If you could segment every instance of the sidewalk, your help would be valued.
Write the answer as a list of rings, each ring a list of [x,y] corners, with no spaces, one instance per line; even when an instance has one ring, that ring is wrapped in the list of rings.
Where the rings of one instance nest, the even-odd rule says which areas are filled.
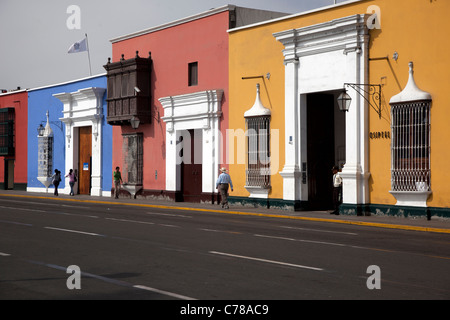
[[[154,207],[164,209],[172,209],[214,212],[241,215],[247,215],[278,218],[335,223],[358,225],[372,227],[378,227],[418,231],[445,233],[450,234],[450,219],[431,217],[431,221],[424,217],[409,218],[401,217],[371,215],[373,216],[332,215],[325,211],[291,211],[273,208],[269,209],[260,207],[259,208],[243,206],[230,205],[230,209],[222,209],[220,205],[203,203],[175,202],[163,200],[135,199],[115,199],[111,197],[98,197],[83,195],[70,196],[61,194],[57,197],[51,192],[47,193],[39,193],[11,190],[2,190],[0,193],[0,199],[9,197],[40,198],[51,199],[57,201],[68,201],[98,203],[132,206],[143,206]]]

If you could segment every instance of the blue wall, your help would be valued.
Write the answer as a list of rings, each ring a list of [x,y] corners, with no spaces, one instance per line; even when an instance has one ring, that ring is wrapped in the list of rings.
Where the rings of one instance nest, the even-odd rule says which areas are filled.
[[[54,137],[53,164],[53,172],[56,168],[61,171],[62,175],[66,175],[71,168],[65,168],[65,154],[66,142],[65,133],[66,131],[65,124],[59,120],[63,115],[63,103],[58,99],[52,96],[55,94],[76,92],[81,89],[92,87],[107,88],[107,77],[103,75],[62,84],[35,89],[28,90],[28,188],[45,188],[42,183],[37,180],[38,172],[38,138],[37,129],[41,123],[44,127],[46,123],[46,112],[49,111],[50,119],[50,125],[53,131]],[[102,178],[101,187],[103,191],[110,191],[112,187],[112,127],[106,123],[107,107],[106,98],[107,96],[106,91],[102,103],[103,107],[102,136],[103,134],[102,151]],[[64,190],[66,179],[62,179],[59,189]],[[73,138],[71,138],[71,143],[73,142]]]

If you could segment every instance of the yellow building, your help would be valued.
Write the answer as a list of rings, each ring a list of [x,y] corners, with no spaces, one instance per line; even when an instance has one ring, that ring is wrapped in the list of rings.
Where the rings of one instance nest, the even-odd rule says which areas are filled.
[[[450,215],[450,188],[448,184],[450,177],[445,163],[450,156],[447,140],[450,133],[446,122],[450,115],[450,97],[448,93],[450,62],[447,58],[450,43],[444,40],[450,25],[446,17],[450,9],[450,1],[396,0],[362,0],[347,2],[235,29],[229,31],[230,47],[229,61],[230,75],[230,115],[227,159],[235,188],[232,199],[236,202],[291,208],[298,210],[332,210],[332,165],[338,165],[342,168],[343,196],[340,212],[351,214]],[[337,101],[339,97],[349,97],[351,101],[348,112],[340,112]]]

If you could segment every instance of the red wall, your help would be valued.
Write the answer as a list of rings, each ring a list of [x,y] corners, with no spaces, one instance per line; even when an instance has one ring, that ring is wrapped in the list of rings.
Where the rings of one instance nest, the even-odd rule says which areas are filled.
[[[28,94],[25,90],[21,92],[0,95],[0,108],[15,108],[15,156],[11,157],[5,157],[8,159],[15,159],[14,178],[14,183],[27,184],[27,137],[28,115]],[[0,182],[4,183],[5,166],[4,157],[0,156]]]
[[[220,129],[228,127],[228,44],[229,12],[218,13],[218,14],[155,32],[119,42],[113,44],[113,62],[119,61],[123,53],[125,59],[133,58],[138,50],[141,57],[148,57],[148,53],[151,52],[153,67],[151,83],[152,103],[152,112],[156,117],[159,111],[160,118],[165,115],[158,98],[215,89],[224,89],[224,96],[222,106],[223,116]],[[166,127],[163,121],[152,120],[151,124],[140,126],[137,132],[144,132],[144,189],[165,190],[165,143]],[[113,129],[113,167],[122,166],[122,133],[135,132],[129,127],[115,127]],[[198,61],[198,86],[188,87],[188,63]],[[155,180],[155,170],[159,172]]]

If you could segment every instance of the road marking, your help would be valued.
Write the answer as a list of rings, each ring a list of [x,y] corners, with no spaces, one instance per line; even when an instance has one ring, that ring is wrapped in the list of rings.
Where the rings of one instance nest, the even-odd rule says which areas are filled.
[[[103,236],[103,235],[95,233],[86,232],[74,230],[66,229],[51,227],[43,227],[46,229],[61,231],[75,233],[88,235],[95,236]]]
[[[199,228],[199,230],[209,232],[225,233],[232,234],[242,234],[242,232],[232,231],[223,230],[207,229],[203,228]]]
[[[293,267],[312,270],[319,271],[324,271],[324,269],[315,267],[301,265],[283,262],[258,258],[245,256],[238,255],[232,254],[213,251],[209,251],[209,253],[219,255],[227,256],[237,258],[262,262],[280,265]]]
[[[109,220],[123,222],[128,222],[133,223],[146,224],[153,225],[156,223],[151,222],[147,222],[132,220],[123,219],[111,218],[106,218],[104,219]]]
[[[12,224],[26,226],[32,227],[33,225],[31,224],[23,223],[12,221],[0,220],[0,223],[3,223]]]
[[[191,218],[193,217],[189,216],[174,214],[158,213],[151,212],[147,212],[146,214],[151,215],[159,215],[163,216],[178,217],[187,218]]]
[[[81,271],[81,276],[95,279],[112,284],[125,287],[139,289],[149,291],[160,294],[183,300],[196,300],[196,299],[182,295],[146,286],[140,285],[134,285],[130,283],[124,281],[113,279],[106,277],[94,274]],[[68,268],[57,265],[45,263],[40,261],[26,260],[28,262],[33,264],[45,266],[53,269],[60,270],[66,272]]]
[[[165,291],[149,287],[140,285],[135,285],[132,287],[140,289],[157,293],[164,295],[165,295],[183,300],[196,300],[196,299],[181,295],[178,294]]]
[[[0,256],[4,256],[5,257],[10,256],[10,254],[0,252]]]
[[[294,229],[297,230],[312,231],[316,232],[333,233],[350,235],[358,235],[357,233],[345,232],[335,231],[316,229],[305,228],[286,226],[280,226],[280,228]]]
[[[27,211],[36,212],[44,213],[47,211],[33,209],[19,208],[14,207],[10,207],[0,206],[0,208],[15,210],[23,211]]]
[[[259,237],[275,239],[293,241],[304,242],[318,244],[323,244],[327,245],[340,246],[345,247],[349,245],[347,245],[338,243],[328,242],[319,241],[309,240],[298,239],[282,237],[274,236],[262,235],[258,234],[254,234],[254,236]],[[349,246],[352,247],[354,246]]]

